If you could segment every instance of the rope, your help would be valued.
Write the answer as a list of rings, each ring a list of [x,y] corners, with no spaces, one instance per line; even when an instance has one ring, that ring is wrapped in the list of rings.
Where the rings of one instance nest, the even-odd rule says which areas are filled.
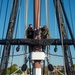
[[[25,0],[25,6],[26,4],[25,8],[26,6],[25,11],[25,29],[24,27],[25,31],[24,29],[25,33],[24,31],[25,35],[24,33],[24,38],[26,38],[26,33],[28,22],[28,0]],[[25,55],[24,63],[27,63],[26,59],[27,61],[27,54],[26,56],[27,50],[27,46],[25,44],[24,49],[24,53],[25,53],[24,57]],[[29,65],[30,67],[30,64]]]
[[[45,59],[43,62],[43,75],[45,74]]]
[[[53,56],[62,57],[64,57],[62,55],[52,54],[49,53],[49,55]],[[75,59],[73,56],[72,59]],[[47,54],[46,51],[45,53]],[[68,57],[69,57],[69,56],[68,55]]]
[[[42,19],[41,15],[42,9],[42,0],[40,0],[40,29],[41,27]]]
[[[75,36],[74,31],[73,19],[72,14],[71,7],[70,0],[68,0],[69,7],[71,19],[72,26],[73,32],[74,37]]]
[[[26,38],[26,33],[28,22],[28,0],[25,1],[26,5],[25,3],[26,7],[25,5],[26,9],[25,7],[25,21],[26,19],[25,24],[25,33],[24,38]],[[27,49],[27,46],[24,46],[25,53],[26,53]],[[26,56],[27,57],[25,54],[25,60],[26,60]]]
[[[49,4],[49,0],[45,0],[46,5],[45,3],[46,7],[46,25],[48,29],[49,27],[49,20],[50,22],[49,17],[49,7],[48,9],[49,5],[48,2]],[[50,54],[49,50],[50,46],[47,46],[47,54],[48,58],[50,58],[48,54],[49,52]],[[47,73],[48,75],[48,72]]]
[[[57,35],[56,26],[56,13],[55,16],[55,25],[54,23],[55,30],[54,28],[55,32],[55,36],[57,39]],[[57,52],[55,52],[56,57],[55,55],[56,64],[57,62]],[[55,3],[56,5],[56,0]],[[56,44],[55,47],[57,46]],[[55,10],[54,9],[54,11],[55,11]]]
[[[63,2],[60,0],[60,3],[63,10],[63,15],[64,13],[65,20],[67,24],[69,31],[72,41],[74,42],[74,38],[71,27],[70,26],[67,15],[64,8]],[[74,47],[75,49],[75,44]]]
[[[60,33],[62,46],[63,57],[64,63],[64,69],[65,75],[67,75],[66,70],[65,60],[64,51],[63,39],[63,36],[61,27],[61,23],[62,23],[61,19],[59,19],[60,21]],[[61,11],[60,7],[60,3],[59,0],[58,1],[58,9],[60,9]],[[61,12],[59,10],[57,11]],[[59,15],[60,17],[60,14]]]
[[[49,29],[49,8],[48,10],[49,4],[48,6],[49,1],[48,3],[49,0],[45,0],[46,6],[46,24]]]
[[[18,30],[17,32],[18,25],[19,21],[18,23],[19,19],[19,13],[18,11],[18,16],[17,23],[15,35],[15,39],[17,35],[17,34]],[[13,62],[13,57],[15,46],[13,46],[12,53],[12,60]]]
[[[50,46],[47,46],[47,52],[48,60],[50,60],[50,55],[49,57],[50,50]],[[48,72],[47,70],[47,75],[48,75],[49,70]],[[49,65],[49,64],[48,63],[48,65]]]
[[[18,15],[17,22],[16,28],[15,37],[15,39],[18,33],[16,32],[18,32],[17,28],[19,28],[18,24],[19,26],[19,16],[20,18],[19,14],[20,16],[20,11],[18,11]]]
[[[25,21],[26,19],[25,24],[25,33],[27,28],[28,22],[28,0],[26,0],[26,5],[25,3],[26,7],[25,10],[26,8],[25,15]],[[25,37],[26,33],[24,36],[26,39],[26,35]]]
[[[1,16],[2,7],[3,3],[3,0],[1,0],[0,11],[0,18]]]
[[[17,30],[19,23],[19,18],[20,12],[21,2],[20,1],[21,1],[23,0],[19,0],[19,11],[18,9],[17,20],[16,29],[15,34],[15,38],[16,38],[18,30]],[[12,57],[11,62],[12,60],[11,65],[11,67],[13,63],[13,59],[15,46],[12,46]]]
[[[54,24],[55,26],[54,27],[55,27],[54,31],[55,30],[55,37],[58,37],[56,35],[57,34],[57,31],[56,31],[56,14],[55,14],[55,24]],[[54,11],[56,11],[54,10]],[[55,1],[56,2],[56,1]],[[56,4],[56,3],[55,4]]]
[[[24,38],[26,38],[26,32],[28,24],[28,0],[25,1],[26,5],[25,3],[26,7],[25,5],[26,8],[25,9],[25,33]],[[27,46],[24,46],[25,52],[27,51]]]
[[[12,46],[12,54],[11,58],[12,56],[11,62],[11,66],[12,66],[13,62],[13,58],[14,52],[14,46]],[[11,67],[10,72],[11,75],[12,68],[12,67]]]
[[[2,39],[3,39],[5,31],[5,27],[6,23],[7,15],[8,10],[9,0],[7,0],[6,10],[5,15],[4,23],[3,28]],[[0,56],[1,54],[2,46],[1,44],[0,51]],[[2,0],[2,4],[3,2],[3,0]],[[1,7],[2,7],[2,6],[1,5]]]
[[[69,7],[71,19],[72,26],[74,38],[75,38],[74,29],[73,21],[72,12],[71,7],[70,0],[68,0]],[[74,48],[75,50],[75,47]]]
[[[3,33],[2,38],[3,40],[4,34],[5,27],[7,16],[8,8],[9,0],[7,2],[7,3],[5,15],[4,24],[3,29]]]
[[[30,54],[28,53],[23,53],[25,54],[21,54],[13,55],[13,57],[18,56],[24,56],[26,54]],[[63,57],[62,55],[52,54],[49,53],[49,57],[51,55],[52,56]],[[75,59],[73,56],[72,59]],[[12,55],[9,56],[12,57]],[[46,51],[45,53],[47,54]],[[0,58],[1,58],[1,57],[0,56]]]
[[[31,62],[29,57],[29,65],[30,71],[30,75],[32,75],[31,72],[32,71],[31,66]]]

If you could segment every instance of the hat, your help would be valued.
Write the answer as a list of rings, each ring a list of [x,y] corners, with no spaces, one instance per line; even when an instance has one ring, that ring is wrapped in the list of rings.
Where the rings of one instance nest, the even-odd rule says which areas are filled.
[[[43,28],[47,28],[46,24]]]
[[[29,24],[29,26],[32,26],[32,24]]]

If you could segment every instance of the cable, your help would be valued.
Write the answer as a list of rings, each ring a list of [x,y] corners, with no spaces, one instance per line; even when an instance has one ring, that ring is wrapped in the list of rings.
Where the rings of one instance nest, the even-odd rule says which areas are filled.
[[[18,0],[13,0],[13,6],[11,7],[13,7],[11,12],[10,19],[7,32],[6,37],[8,39],[12,39],[13,38],[13,34],[15,23],[17,11],[19,2]],[[10,54],[10,50],[11,46],[8,44],[5,46],[4,47],[2,57],[1,63],[1,67],[0,68],[3,69],[2,75],[5,75],[6,74],[6,70],[8,65],[9,56]],[[10,32],[10,30],[11,30],[11,31]],[[5,56],[6,56],[6,57],[5,58]],[[7,64],[4,64],[5,63]],[[3,67],[2,68],[2,66],[3,66]]]
[[[46,24],[48,29],[49,27],[49,20],[50,22],[49,17],[49,8],[48,10],[49,4],[48,5],[49,1],[48,3],[49,0],[45,0],[46,6]]]
[[[15,39],[18,33],[16,32],[18,32],[17,28],[18,30],[19,19],[20,11],[18,11],[17,17],[18,15],[17,19],[16,30],[15,35]]]
[[[26,5],[25,7],[27,7],[25,8],[26,10],[25,10],[25,20],[27,21],[25,22],[25,34],[24,34],[24,38],[26,38],[26,30],[27,30],[27,25],[28,25],[28,0],[25,1],[26,4],[25,4]],[[26,54],[27,49],[27,46],[24,46],[24,49]],[[26,56],[25,57],[26,57]],[[26,58],[25,59],[26,59]]]
[[[64,55],[63,34],[62,34],[61,23],[63,22],[59,19],[60,20],[60,27],[59,27],[60,28],[60,37],[62,37],[60,38],[61,39],[61,43],[62,43],[63,60],[64,60],[64,72],[65,72],[65,75],[67,75],[67,73],[66,74],[65,55]],[[60,1],[58,0],[58,9],[59,9],[58,11],[60,12],[62,10],[60,9]],[[60,16],[60,14],[59,15]],[[59,10],[60,10],[60,11]],[[60,17],[59,17],[60,18]]]
[[[26,33],[28,22],[28,0],[25,0],[24,5],[25,3],[25,18],[24,16],[25,20],[24,26],[25,24],[24,31],[24,38],[26,38]],[[27,54],[26,56],[27,50],[27,46],[25,44],[24,49],[24,54],[25,52],[24,57],[24,63],[27,64]],[[29,63],[29,65],[31,69],[31,65]],[[27,72],[26,71],[26,73],[27,73]]]
[[[33,75],[31,74],[32,68],[31,70],[31,65],[30,56],[29,58],[29,65],[30,71],[30,75]]]
[[[25,7],[25,21],[26,19],[25,25],[25,29],[24,27],[25,31],[24,38],[26,38],[26,33],[28,22],[28,0],[25,1],[26,5],[25,3],[26,7],[25,5],[26,9]],[[27,48],[27,46],[24,46],[24,50],[26,54]],[[25,54],[25,60],[26,60],[26,56],[27,57]]]
[[[12,54],[11,65],[12,66],[13,62],[13,58],[15,46],[12,46]],[[15,37],[16,39],[17,34],[18,22],[19,24],[18,20],[19,22],[19,11],[18,14],[17,23],[16,28]],[[11,73],[12,67],[11,67],[10,71],[10,75]]]
[[[45,59],[43,62],[43,75],[45,74]]]
[[[48,29],[49,27],[50,23],[49,20],[50,22],[49,17],[49,7],[48,9],[49,5],[48,2],[49,4],[49,0],[45,0],[46,5],[45,3],[46,7],[46,25]],[[47,51],[47,55],[50,61],[50,58],[48,53],[51,53],[49,52],[50,50],[50,46],[47,46]],[[48,63],[47,63],[48,65],[50,64]],[[47,73],[48,75],[48,70]]]
[[[50,54],[49,50],[49,46],[47,46],[47,56],[49,61],[50,59],[49,52]],[[47,75],[48,75],[48,71],[47,70]],[[50,64],[48,63],[47,63],[48,65]]]
[[[42,0],[40,0],[40,29],[41,27],[41,17],[42,5]]]
[[[11,62],[12,60],[11,65],[12,67],[13,62],[13,58],[15,46],[12,46],[12,57]],[[18,23],[19,17],[19,13],[18,11],[18,16],[17,23],[15,35],[15,39],[17,35],[17,31]]]
[[[69,31],[72,41],[74,42],[74,38],[70,25],[68,20],[67,15],[65,11],[64,6],[62,2],[62,0],[60,0],[60,2],[64,15],[66,21]],[[75,49],[75,45],[74,43],[74,47]]]
[[[55,29],[54,28],[55,31],[55,37],[57,37],[56,34],[57,34],[56,29],[56,14],[55,16],[55,25],[54,23],[55,27],[54,25]]]
[[[71,56],[71,52],[69,51],[67,52],[68,51],[64,52],[64,55],[68,56],[67,55],[70,55],[70,58],[68,58],[66,56],[67,60],[64,57],[65,65],[66,65],[66,72],[67,74],[71,74],[71,68],[74,68],[72,66],[73,65],[72,56]],[[69,23],[68,18],[63,5],[64,6],[62,0],[60,0],[60,2],[63,12],[69,30],[72,41],[74,42],[74,37]],[[66,61],[68,61],[67,64],[66,64]],[[75,44],[74,44],[74,48],[75,48]],[[64,50],[65,48],[63,50]],[[66,54],[68,54],[66,55]],[[67,66],[69,66],[67,67]],[[67,47],[66,47],[67,48]],[[68,68],[69,67],[69,68]]]
[[[26,0],[26,6],[25,10],[26,8],[25,14],[26,12],[25,17],[25,21],[26,19],[25,26],[25,31],[26,31],[28,23],[28,0]],[[25,35],[24,36],[25,38]]]
[[[4,24],[3,29],[3,33],[2,38],[3,40],[4,34],[5,27],[7,16],[8,8],[9,0],[7,2],[7,3],[5,15]]]
[[[11,67],[12,65],[13,64],[13,60],[14,50],[14,46],[12,46],[12,53],[11,58],[12,56],[11,62]],[[12,67],[11,68],[10,71],[10,75],[11,73]]]
[[[7,15],[8,10],[9,0],[7,0],[6,10],[5,15],[4,23],[3,28],[2,39],[3,39],[5,31],[5,27],[6,23]],[[1,54],[2,46],[1,44],[0,51],[0,56]],[[2,4],[3,2],[3,0],[2,0]],[[2,7],[2,6],[1,5],[1,7]]]
[[[52,54],[49,53],[49,57],[51,55],[52,56],[63,57],[62,55]],[[25,53],[25,54],[21,54],[13,55],[13,57],[18,56],[25,56],[23,55],[28,54],[30,53]],[[73,56],[72,59],[75,59]],[[9,56],[12,57],[12,55]],[[45,53],[47,54],[46,51]],[[0,58],[1,58],[1,57],[0,56]]]
[[[72,26],[73,32],[74,37],[75,36],[74,31],[73,19],[72,14],[71,7],[70,0],[68,0],[69,7],[71,19]]]
[[[17,30],[19,22],[19,18],[20,14],[19,16],[20,12],[21,2],[20,1],[21,1],[23,0],[19,0],[19,8],[18,10],[17,17],[17,21],[15,34],[15,38],[16,38],[18,30]],[[11,65],[11,67],[13,63],[13,59],[15,46],[13,46],[12,49],[12,57],[11,62],[12,60]],[[11,71],[10,70],[10,72],[11,72]]]
[[[1,16],[2,7],[3,3],[3,0],[1,0],[0,11],[0,18]]]
[[[55,32],[55,36],[57,39],[57,35],[56,26],[56,13],[55,16],[55,24],[54,25],[55,29],[54,27]],[[57,46],[56,44],[54,49],[56,57],[55,60],[57,60]],[[54,10],[55,12],[57,11],[55,10]],[[55,3],[56,5],[56,0]],[[57,61],[56,62],[57,64]]]

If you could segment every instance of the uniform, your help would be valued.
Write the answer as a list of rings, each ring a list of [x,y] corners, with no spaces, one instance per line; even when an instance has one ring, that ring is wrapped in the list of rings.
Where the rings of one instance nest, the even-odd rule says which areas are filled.
[[[50,34],[48,29],[45,25],[42,29],[41,27],[41,38],[44,39],[49,39],[50,38]],[[46,47],[47,46],[42,46],[42,51],[45,51]]]
[[[26,31],[26,37],[29,39],[33,39],[34,33],[33,28],[32,30],[32,25],[29,25],[28,29]],[[29,46],[29,51],[30,53],[33,49],[33,48],[30,44]]]
[[[33,33],[34,33],[33,29],[28,27],[27,31],[26,32],[27,38],[32,39],[33,39]]]
[[[42,39],[46,39],[50,38],[50,34],[48,28],[44,29],[45,28],[41,28],[41,37]]]

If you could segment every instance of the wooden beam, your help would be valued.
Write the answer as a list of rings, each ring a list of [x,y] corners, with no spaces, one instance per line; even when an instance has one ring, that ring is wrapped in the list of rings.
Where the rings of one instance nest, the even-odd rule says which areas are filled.
[[[45,45],[61,45],[61,40],[59,39],[43,39],[37,40],[39,39],[35,40],[37,39],[9,39],[11,40],[7,39],[2,39],[4,40],[0,40],[0,44],[3,45],[8,45],[6,44],[13,45],[36,45],[40,46]],[[74,42],[70,39],[65,39],[64,41],[63,39],[63,44],[66,45],[74,45],[75,43],[75,39]]]

